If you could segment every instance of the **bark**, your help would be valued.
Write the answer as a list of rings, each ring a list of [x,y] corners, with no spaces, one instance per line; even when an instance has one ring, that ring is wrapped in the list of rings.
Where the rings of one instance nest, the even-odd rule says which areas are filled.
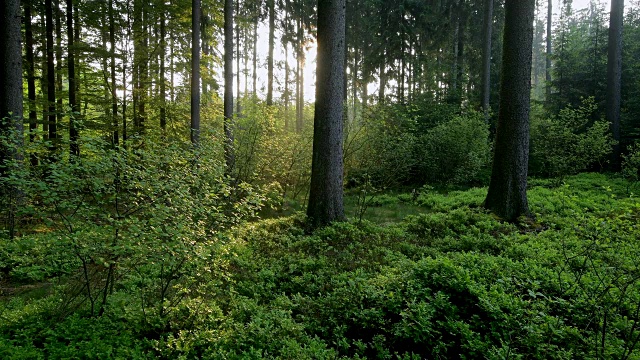
[[[160,75],[159,73],[160,99],[161,104],[160,111],[160,127],[163,132],[167,131],[166,130],[166,81],[165,77],[166,67],[165,61],[166,55],[166,17],[164,9],[161,11],[160,26]],[[164,0],[163,3],[164,6]]]
[[[532,55],[533,24],[535,0],[505,0],[505,27],[504,32],[500,104],[491,181],[485,203],[485,207],[506,220],[512,221],[523,215],[530,216],[526,192],[529,145],[529,121]]]
[[[48,140],[49,125],[48,122],[49,111],[48,96],[48,50],[47,45],[46,20],[46,16],[41,16],[42,21],[41,28],[41,45],[42,55],[41,62],[42,76],[41,80],[42,104],[42,118],[43,138],[45,141]]]
[[[622,58],[622,35],[624,4],[624,0],[612,0],[611,5],[608,50],[607,77],[606,104],[606,117],[610,124],[613,138],[617,143],[613,148],[612,163],[614,170],[619,170],[621,162],[621,152],[620,139],[621,141],[620,126],[621,92]]]
[[[116,51],[115,40],[114,5],[114,0],[109,0],[109,28],[110,50],[110,66],[111,88],[112,114],[112,124],[113,128],[112,133],[112,142],[115,148],[119,146],[119,126],[117,112],[118,114],[118,102],[116,88],[116,77],[115,54]]]
[[[285,131],[289,131],[289,116],[290,90],[289,85],[290,75],[289,54],[289,45],[288,32],[290,31],[289,24],[290,19],[289,10],[289,0],[285,0],[285,6],[284,4],[285,13],[285,17],[283,25],[283,33],[282,41],[285,51],[285,80],[283,96],[284,108],[284,127]]]
[[[552,44],[552,32],[552,6],[553,0],[548,0],[547,19],[546,42],[546,53],[545,76],[546,83],[545,86],[546,101],[548,105],[551,100],[551,66]]]
[[[485,121],[489,121],[490,102],[491,84],[491,51],[492,45],[493,11],[493,0],[485,0],[483,31],[483,62],[481,106],[484,112]]]
[[[36,95],[35,72],[34,41],[33,36],[32,23],[31,6],[30,1],[26,1],[24,6],[25,20],[25,49],[27,65],[27,86],[28,90],[29,122],[29,142],[35,142],[35,133],[37,130],[37,116]],[[30,162],[32,166],[38,166],[38,159],[35,153],[30,156]]]
[[[56,76],[55,74],[56,82],[56,118],[57,124],[62,124],[64,113],[62,91],[63,87],[62,72],[62,25],[61,18],[62,12],[60,9],[60,0],[55,0],[54,4],[55,24],[54,26],[55,30],[55,62]]]
[[[21,36],[21,17],[19,0],[3,0],[2,5],[2,18],[0,22],[0,77],[3,83],[0,87],[0,136],[15,136],[14,144],[0,148],[0,177],[4,177],[6,172],[5,161],[13,159],[19,159],[22,142],[23,124],[23,94]]]
[[[312,228],[316,228],[330,223],[334,221],[341,221],[345,219],[343,202],[343,105],[342,101],[344,68],[344,58],[345,0],[318,0],[318,36],[316,100],[313,147],[311,182],[307,214]]]
[[[236,101],[236,113],[239,114],[241,113],[241,101],[240,103],[241,94],[240,90],[241,86],[240,60],[241,56],[240,39],[240,23],[236,17],[235,26],[235,35],[236,43],[235,41],[236,53],[235,59],[236,63],[236,90],[237,94]],[[241,1],[237,0],[235,4],[235,11],[237,17],[240,9],[239,5]]]
[[[67,10],[67,26],[68,48],[68,57],[67,61],[68,71],[69,95],[69,105],[71,108],[71,113],[69,117],[70,154],[74,156],[79,156],[80,152],[78,140],[78,133],[76,121],[76,117],[79,113],[79,109],[76,97],[76,83],[74,50],[74,36],[75,38],[73,23],[73,0],[66,0]]]
[[[386,55],[386,49],[385,52],[385,57],[384,55],[381,65],[380,63],[379,76],[379,87],[378,102],[382,104],[383,103],[385,102],[386,79],[386,63],[384,59],[385,59]]]
[[[304,31],[301,19],[298,19],[297,59],[296,96],[296,132],[301,133],[303,129],[304,105],[305,104],[304,97],[304,71],[303,73],[304,65]]]
[[[197,146],[199,142],[200,132],[200,28],[201,6],[201,0],[192,0],[192,53],[191,86],[191,128],[190,135],[192,144]],[[226,90],[225,88],[225,116],[226,114]],[[225,9],[225,21],[226,19],[226,7]],[[226,24],[225,22],[225,32],[226,30]],[[225,54],[225,62],[226,60],[226,52]],[[225,3],[230,1],[229,0],[225,1]],[[225,77],[227,76],[225,72]]]
[[[456,98],[458,104],[462,99],[463,92],[462,90],[463,86],[464,68],[465,61],[464,42],[466,26],[466,13],[464,9],[464,0],[460,0],[460,14],[458,35],[457,42],[457,65],[456,82],[457,86],[455,90]]]
[[[274,68],[274,47],[275,39],[274,35],[275,31],[275,0],[267,0],[269,16],[269,45],[268,64],[267,63],[268,71],[267,97],[266,102],[269,106],[273,104],[273,76]]]
[[[252,67],[253,71],[252,76],[252,85],[253,97],[256,98],[257,96],[257,46],[258,36],[257,32],[259,19],[258,15],[256,13],[253,25],[253,48]]]
[[[53,7],[52,0],[45,0],[45,15],[47,63],[47,88],[48,112],[47,116],[48,130],[48,138],[51,143],[50,150],[52,153],[56,151],[57,145],[56,103],[55,75],[54,56],[53,25]]]
[[[224,127],[225,139],[224,150],[227,174],[230,175],[233,173],[235,165],[235,159],[233,146],[234,138],[232,127],[233,125],[233,38],[233,7],[232,0],[224,0],[224,80],[225,84],[224,97]]]

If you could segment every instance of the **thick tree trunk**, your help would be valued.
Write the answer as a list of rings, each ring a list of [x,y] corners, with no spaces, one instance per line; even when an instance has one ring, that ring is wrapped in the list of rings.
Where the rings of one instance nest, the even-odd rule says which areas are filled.
[[[613,147],[612,161],[612,165],[615,170],[619,170],[621,162],[621,152],[620,139],[621,141],[620,126],[621,92],[622,56],[622,35],[624,4],[624,0],[612,0],[611,5],[611,9],[609,33],[607,73],[606,108],[606,116],[611,126],[613,138],[618,143]]]
[[[268,62],[267,66],[268,68],[267,91],[267,95],[266,102],[269,106],[273,104],[273,83],[274,61],[275,25],[275,0],[267,0],[269,21],[269,27]]]
[[[77,129],[76,118],[79,112],[79,107],[76,98],[76,83],[74,50],[74,37],[75,37],[73,25],[73,0],[66,0],[67,10],[67,27],[68,49],[68,57],[67,61],[68,71],[69,97],[69,105],[71,109],[71,113],[69,117],[70,154],[73,156],[79,156],[80,154],[78,139],[79,134]]]
[[[35,72],[34,40],[33,37],[32,23],[31,6],[30,1],[26,1],[24,8],[25,17],[24,21],[25,25],[25,49],[27,65],[27,86],[28,90],[29,122],[29,142],[35,142],[35,133],[37,130],[37,114],[36,95]],[[38,159],[35,153],[30,155],[30,162],[32,166],[38,166]]]
[[[234,147],[233,124],[233,35],[233,7],[232,0],[224,0],[224,80],[225,84],[224,97],[224,125],[225,141],[224,148],[225,160],[227,168],[227,174],[232,176],[235,165]]]
[[[200,28],[201,6],[201,0],[192,0],[192,52],[191,85],[191,118],[190,135],[192,144],[197,146],[199,142],[200,132]],[[225,103],[225,116],[226,114],[226,101]],[[225,94],[225,102],[226,100],[226,92]],[[225,24],[225,31],[226,29],[226,22]]]
[[[15,142],[11,145],[0,148],[0,177],[4,177],[6,172],[5,160],[19,159],[22,144],[23,122],[23,91],[22,68],[21,35],[21,17],[19,0],[3,0],[0,10],[2,14],[0,22],[0,78],[3,84],[0,88],[0,136],[14,136]],[[0,194],[5,192],[1,189]]]
[[[494,157],[491,180],[485,203],[485,207],[504,219],[511,221],[523,215],[530,216],[526,192],[529,148],[529,122],[533,25],[535,0],[505,0],[505,20],[499,117],[497,126]]]
[[[491,51],[492,45],[493,11],[493,0],[485,0],[483,31],[483,62],[481,106],[484,112],[485,121],[489,121],[490,102],[491,84]]]
[[[343,113],[342,92],[344,71],[343,66],[344,52],[345,0],[318,0],[318,36],[316,102],[315,115],[311,182],[309,200],[307,211],[311,227],[314,228],[345,219],[343,201],[343,152],[342,148],[343,134]]]

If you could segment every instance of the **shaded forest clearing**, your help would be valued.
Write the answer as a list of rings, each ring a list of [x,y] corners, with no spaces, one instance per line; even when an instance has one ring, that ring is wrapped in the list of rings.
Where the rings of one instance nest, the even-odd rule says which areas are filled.
[[[350,223],[339,223],[306,236],[301,215],[263,220],[229,230],[218,237],[215,251],[197,253],[192,264],[173,272],[172,278],[135,276],[145,268],[132,264],[122,264],[122,272],[102,316],[93,317],[73,298],[75,269],[79,264],[72,254],[59,251],[64,245],[42,234],[1,245],[0,258],[3,279],[26,284],[48,281],[53,284],[48,292],[26,292],[19,296],[3,296],[0,305],[0,355],[3,359],[70,358],[274,358],[297,359],[371,358],[408,359],[428,358],[551,359],[599,358],[638,359],[640,334],[640,226],[640,204],[627,181],[598,174],[583,174],[567,178],[559,187],[549,180],[532,180],[528,194],[536,220],[515,224],[503,223],[480,207],[487,188],[448,192],[424,191],[414,199],[412,194],[376,195],[360,222],[355,216],[357,199],[346,199]],[[96,289],[103,285],[96,270]],[[71,316],[69,305],[79,306]],[[401,221],[394,220],[411,212]]]

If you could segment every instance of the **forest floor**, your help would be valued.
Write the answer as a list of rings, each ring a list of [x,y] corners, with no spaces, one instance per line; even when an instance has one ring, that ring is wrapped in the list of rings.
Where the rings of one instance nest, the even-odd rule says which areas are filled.
[[[71,315],[61,308],[69,295],[58,276],[54,286],[37,286],[49,282],[45,267],[66,266],[60,254],[52,260],[46,247],[33,242],[21,245],[21,256],[0,252],[3,287],[10,282],[35,287],[36,295],[28,291],[0,298],[0,359],[75,358],[255,359],[264,358],[301,359],[457,359],[640,359],[640,200],[632,193],[639,190],[622,180],[599,174],[583,174],[560,181],[531,180],[528,195],[534,219],[507,224],[481,208],[487,188],[441,191],[425,188],[420,193],[378,194],[365,198],[354,193],[345,197],[349,220],[306,235],[301,214],[259,221],[236,228],[225,236],[214,263],[195,265],[173,283],[174,293],[157,306],[150,305],[150,293],[140,292],[142,279],[128,273],[114,290],[103,316],[88,316],[80,310]]]

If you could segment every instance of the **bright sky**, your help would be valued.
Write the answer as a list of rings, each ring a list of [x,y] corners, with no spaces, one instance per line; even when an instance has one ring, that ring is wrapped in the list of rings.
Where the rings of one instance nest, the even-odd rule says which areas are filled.
[[[573,7],[576,9],[587,8],[591,0],[573,0]],[[605,0],[601,1],[597,1],[606,4],[606,7],[607,11],[610,10],[610,0]]]
[[[258,43],[258,93],[261,98],[266,98],[267,76],[267,68],[266,61],[268,50],[268,27],[262,23],[258,31],[259,36]],[[316,44],[309,44],[309,49],[306,54],[306,62],[304,70],[305,84],[304,93],[307,102],[313,102],[315,97],[315,71],[316,65],[315,61],[316,49]],[[284,86],[285,73],[283,69],[276,65],[274,68],[274,99],[280,99]],[[572,5],[575,10],[587,8],[591,1],[595,1],[604,4],[607,13],[610,8],[610,0],[577,0],[573,0]],[[293,49],[289,48],[289,63],[292,73],[290,76],[290,91],[295,92],[295,79],[293,73],[295,71],[296,61],[294,57]],[[276,46],[274,57],[277,64],[285,59],[285,52],[283,47]],[[553,0],[554,12],[556,16],[563,0]],[[244,91],[244,76],[241,76],[241,86],[240,90]],[[222,71],[219,71],[219,83],[223,85]],[[276,39],[281,39],[281,34],[276,32]],[[372,89],[369,91],[374,91],[375,85],[371,83]],[[241,59],[241,72],[244,67]],[[239,70],[234,68],[234,74]],[[253,81],[249,75],[249,82]],[[251,91],[251,83],[249,85],[249,91]],[[540,13],[546,13],[543,9]],[[251,63],[249,67],[251,72]],[[236,93],[238,89],[234,89]]]

